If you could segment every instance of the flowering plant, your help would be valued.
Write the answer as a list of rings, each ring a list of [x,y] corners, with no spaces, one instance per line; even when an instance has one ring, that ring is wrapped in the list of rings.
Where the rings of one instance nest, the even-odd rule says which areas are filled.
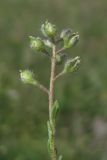
[[[41,31],[45,39],[44,39],[37,37],[30,36],[30,46],[34,51],[42,53],[49,57],[51,61],[51,69],[50,78],[49,89],[47,88],[43,85],[37,80],[35,79],[34,74],[34,73],[29,70],[21,70],[20,73],[21,80],[26,84],[30,84],[34,85],[38,87],[48,95],[49,99],[49,119],[47,123],[48,133],[48,148],[51,160],[62,160],[62,155],[58,155],[57,150],[55,138],[56,130],[56,120],[60,106],[58,100],[55,99],[54,90],[55,92],[54,86],[55,88],[55,81],[60,77],[68,73],[72,73],[77,67],[80,62],[80,57],[77,56],[73,58],[68,57],[68,55],[64,53],[64,51],[75,46],[79,40],[79,34],[74,32],[70,29],[65,29],[59,34],[58,34],[56,26],[47,21],[41,26]],[[61,64],[64,63],[62,71],[58,74],[56,76],[56,66],[57,64]],[[61,46],[60,48],[58,47]]]

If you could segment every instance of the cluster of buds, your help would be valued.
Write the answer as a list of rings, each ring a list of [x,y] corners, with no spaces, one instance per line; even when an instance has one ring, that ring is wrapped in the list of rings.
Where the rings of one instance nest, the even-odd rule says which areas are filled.
[[[79,36],[78,32],[74,32],[70,29],[69,28],[67,29],[62,30],[62,33],[58,34],[56,26],[47,21],[41,26],[41,31],[43,35],[45,38],[43,39],[39,37],[35,38],[34,36],[29,36],[30,40],[30,46],[34,51],[39,52],[45,53],[45,55],[47,55],[51,57],[51,53],[50,55],[51,50],[49,49],[52,49],[54,45],[60,44],[58,43],[61,42],[63,43],[62,49],[63,47],[63,50],[66,50],[75,46],[79,40]],[[57,54],[56,55],[56,60],[57,64],[62,64],[62,63],[67,57],[68,56],[64,53],[59,53]],[[59,37],[57,36],[59,35]],[[58,40],[59,39],[59,42]]]
[[[29,36],[30,40],[30,47],[35,51],[42,52],[47,54],[48,53],[49,56],[48,50],[47,52],[47,47],[48,48],[52,48],[54,44],[53,43],[51,40],[55,38],[57,32],[56,27],[56,26],[52,24],[47,21],[43,24],[42,23],[41,30],[41,31],[43,35],[45,38],[50,38],[48,39],[42,39],[38,37],[36,38],[32,36]]]
[[[60,34],[58,34],[56,26],[47,21],[45,23],[41,25],[41,31],[44,37],[44,39],[43,39],[39,37],[29,36],[30,40],[30,46],[35,52],[39,52],[44,53],[50,57],[51,59],[51,55],[52,49],[55,45],[57,49],[57,43],[59,47],[59,43],[62,42],[61,44],[63,45],[60,49],[56,51],[56,63],[58,64],[62,64],[62,62],[65,62],[64,68],[62,72],[65,73],[69,72],[73,72],[74,70],[80,62],[80,58],[78,57],[72,58],[68,58],[68,55],[62,52],[64,51],[75,46],[79,40],[79,36],[78,32],[73,32],[70,28],[62,30]],[[34,76],[32,72],[28,70],[25,70],[20,72],[21,79],[24,83],[37,84],[37,82],[34,78]]]

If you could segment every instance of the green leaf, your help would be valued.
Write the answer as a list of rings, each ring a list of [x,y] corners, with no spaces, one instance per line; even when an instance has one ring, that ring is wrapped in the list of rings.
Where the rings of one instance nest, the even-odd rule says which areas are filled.
[[[49,121],[47,121],[48,134],[48,141],[47,144],[49,153],[51,150],[51,146],[52,134],[52,130],[51,125]]]
[[[48,134],[49,138],[50,139],[52,135],[52,129],[51,125],[49,121],[47,121]]]
[[[51,152],[50,143],[49,138],[47,144],[48,152],[50,153]]]
[[[52,120],[55,122],[58,112],[60,107],[58,101],[56,100],[53,105],[52,110],[52,114],[51,112],[52,116]]]

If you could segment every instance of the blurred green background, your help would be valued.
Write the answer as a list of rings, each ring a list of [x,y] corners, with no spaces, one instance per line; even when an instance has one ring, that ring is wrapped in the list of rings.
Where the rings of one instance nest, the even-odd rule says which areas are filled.
[[[32,52],[29,46],[29,42],[28,35],[40,36],[40,25],[47,19],[51,22],[57,25],[59,31],[70,26],[75,31],[79,31],[80,37],[80,41],[76,48],[74,48],[68,51],[72,57],[77,56],[81,56],[81,64],[78,70],[71,75],[66,76],[56,82],[56,94],[62,108],[57,124],[57,144],[59,153],[63,153],[64,159],[69,160],[107,160],[107,17],[107,0],[81,0],[83,1],[75,0],[0,0],[0,160],[45,160],[49,159],[46,144],[47,146],[47,129],[46,122],[48,118],[48,105],[47,107],[48,100],[44,93],[31,86],[22,84],[19,77],[19,69],[31,69],[36,73],[38,78],[44,85],[48,86],[50,69],[50,63],[48,59],[42,55]]]

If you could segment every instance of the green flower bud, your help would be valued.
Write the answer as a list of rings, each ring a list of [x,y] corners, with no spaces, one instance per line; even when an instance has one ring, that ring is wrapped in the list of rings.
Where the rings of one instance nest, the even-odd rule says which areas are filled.
[[[45,50],[45,45],[43,41],[43,40],[38,37],[36,38],[32,36],[29,36],[30,40],[30,47],[35,50],[38,51],[40,51],[41,52]]]
[[[79,35],[77,34],[79,33],[75,34],[70,38],[66,39],[68,38],[64,39],[64,48],[70,48],[76,45],[79,40]]]
[[[65,64],[64,68],[63,73],[66,73],[73,72],[77,66],[80,62],[80,57],[76,56],[78,57],[76,57],[72,59],[68,59]]]
[[[43,24],[42,23],[41,30],[42,32],[45,37],[48,37],[53,38],[56,34],[56,26],[52,24],[47,21]]]
[[[33,72],[32,72],[29,70],[22,70],[24,71],[20,70],[20,77],[22,82],[26,84],[31,84],[36,85],[38,82],[34,79],[34,75]]]
[[[70,40],[68,44],[68,46],[69,48],[75,46],[79,40],[79,35],[78,34],[74,36],[70,39]]]

